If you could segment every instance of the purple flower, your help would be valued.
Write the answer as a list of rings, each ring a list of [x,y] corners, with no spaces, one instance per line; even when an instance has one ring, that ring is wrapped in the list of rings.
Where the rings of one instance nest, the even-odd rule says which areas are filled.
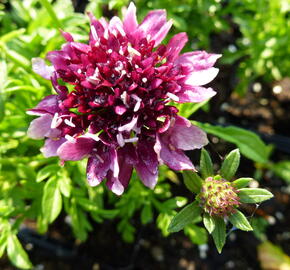
[[[66,41],[61,50],[49,52],[46,57],[53,65],[48,67],[42,59],[33,59],[33,70],[43,77],[51,80],[57,94],[46,97],[33,109],[28,112],[40,117],[32,121],[27,134],[34,139],[46,138],[44,146],[41,150],[46,157],[57,156],[62,160],[78,160],[88,157],[87,176],[90,185],[97,185],[106,178],[108,187],[119,196],[127,186],[134,167],[145,185],[152,188],[156,185],[158,174],[158,166],[163,163],[175,170],[194,170],[194,166],[183,151],[200,148],[207,144],[206,134],[182,117],[177,115],[178,109],[168,103],[201,102],[212,97],[215,93],[212,89],[203,87],[217,75],[218,71],[213,65],[220,55],[197,51],[179,55],[187,40],[186,33],[179,33],[172,38],[167,46],[161,44],[173,22],[166,20],[166,12],[162,10],[150,11],[140,25],[136,19],[136,8],[132,2],[128,9],[123,22],[118,17],[114,17],[108,22],[104,19],[96,20],[93,15],[89,14],[91,21],[91,30],[88,44],[75,42],[70,33],[62,32]],[[64,84],[70,85],[70,91]]]

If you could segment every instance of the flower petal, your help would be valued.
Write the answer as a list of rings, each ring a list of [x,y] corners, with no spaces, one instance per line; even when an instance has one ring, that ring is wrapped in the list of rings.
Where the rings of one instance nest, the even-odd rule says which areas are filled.
[[[66,139],[62,138],[57,140],[53,139],[46,139],[44,145],[40,150],[46,158],[54,156],[57,156],[57,150],[65,141],[66,143]]]
[[[178,55],[183,48],[186,43],[187,43],[188,39],[186,33],[178,33],[171,39],[166,47],[167,48],[166,55],[168,55],[167,57],[167,61],[169,62],[173,62],[178,56]]]
[[[157,47],[164,38],[168,32],[171,27],[172,23],[172,21],[166,21],[166,11],[164,10],[153,10],[155,11],[150,11],[144,19],[138,28],[138,32],[142,33],[142,37],[149,38],[149,40],[154,40],[155,42],[154,46]]]
[[[102,152],[104,153],[99,153],[98,156],[93,156],[88,159],[87,170],[87,179],[90,186],[95,186],[101,183],[106,176],[110,168],[111,161],[109,152]]]
[[[192,163],[188,157],[183,153],[183,151],[176,149],[175,150],[173,146],[171,146],[172,149],[168,148],[170,147],[165,140],[165,142],[163,142],[161,137],[159,141],[160,143],[160,159],[169,167],[174,170],[195,170],[195,169]]]
[[[51,129],[51,125],[52,117],[50,114],[45,114],[35,119],[31,122],[27,132],[28,137],[32,138],[33,139],[40,139],[44,138],[48,134]]]
[[[96,141],[90,138],[81,137],[77,138],[76,138],[72,141],[67,141],[58,148],[57,153],[62,160],[74,160],[74,161],[83,159],[83,158],[91,153],[96,143]]]
[[[133,169],[132,165],[126,162],[126,157],[121,154],[119,150],[118,153],[118,162],[121,169],[119,173],[118,177],[114,177],[112,171],[109,172],[107,176],[108,181],[106,183],[107,187],[113,192],[118,195],[121,195],[124,191],[127,186],[128,186],[132,173]]]
[[[27,111],[27,114],[32,115],[39,115],[48,114],[46,113],[54,114],[59,111],[58,102],[58,96],[56,95],[49,95],[40,101],[36,107],[32,109]]]
[[[181,91],[177,93],[175,93],[177,97],[178,95],[179,100],[178,103],[192,102],[197,103],[205,101],[209,99],[215,95],[217,93],[211,88],[207,88],[195,86],[193,87],[186,87],[189,89]]]
[[[135,165],[136,170],[141,179],[145,186],[149,187],[150,188],[154,188],[157,182],[158,174],[158,158],[156,152],[155,152],[153,147],[154,147],[153,143],[147,142],[139,142],[137,145],[137,149],[138,161]]]
[[[32,58],[32,67],[33,71],[45,79],[50,80],[50,79],[52,75],[55,70],[53,66],[49,66],[45,63],[44,59],[40,58]]]
[[[178,149],[185,150],[199,149],[201,148],[208,143],[207,137],[205,133],[200,129],[197,127],[193,125],[186,119],[182,117],[178,116],[177,115],[174,125],[169,131],[171,133],[170,137],[170,141],[174,147]]]
[[[133,2],[131,2],[124,17],[123,23],[123,27],[125,31],[127,34],[131,34],[137,29],[138,25],[137,19],[136,16],[136,7]]]
[[[186,84],[193,86],[201,86],[206,84],[212,81],[217,75],[219,71],[219,69],[213,67],[211,68],[206,69],[195,71],[194,71],[189,75],[185,81],[185,85]]]

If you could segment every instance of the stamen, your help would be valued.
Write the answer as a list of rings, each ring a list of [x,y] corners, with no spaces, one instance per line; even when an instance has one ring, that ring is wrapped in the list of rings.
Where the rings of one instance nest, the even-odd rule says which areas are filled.
[[[124,138],[124,142],[126,143],[130,143],[133,142],[131,143],[136,142],[138,141],[138,137],[131,137],[133,138],[125,139]]]
[[[179,97],[172,93],[168,92],[166,95],[173,100],[178,102],[179,101]]]
[[[134,94],[130,95],[133,96],[131,97],[137,101],[134,107],[134,112],[136,112],[140,109],[141,103],[142,100],[136,95]]]
[[[56,128],[62,123],[62,119],[59,117],[58,113],[55,113],[51,123],[51,128],[54,129],[52,128]]]
[[[76,141],[77,140],[73,137],[67,134],[64,136],[66,137],[64,138],[70,142],[75,143]]]
[[[98,135],[97,134],[87,133],[83,136],[85,137],[88,137],[96,141],[99,141],[100,140]]]
[[[132,47],[130,43],[128,43],[128,45],[127,49],[130,55],[132,56],[136,55],[141,56],[141,53]]]
[[[145,83],[149,80],[148,79],[144,77],[143,79],[142,77],[142,82]]]
[[[125,141],[122,134],[120,133],[119,133],[116,135],[117,141],[120,147],[123,147],[125,145]]]
[[[66,125],[67,123],[67,125],[72,127],[76,127],[74,123],[72,122],[72,118],[69,119],[71,120],[65,119],[64,121]]]

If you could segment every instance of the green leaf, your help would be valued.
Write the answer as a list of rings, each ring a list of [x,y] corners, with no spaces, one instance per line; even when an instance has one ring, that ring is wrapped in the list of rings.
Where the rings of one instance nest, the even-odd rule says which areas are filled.
[[[4,99],[0,90],[0,122],[4,119],[5,113],[5,104]]]
[[[221,218],[215,218],[215,227],[212,233],[212,234],[216,248],[220,254],[225,243],[226,237],[226,226],[224,220]]]
[[[196,172],[189,171],[186,170],[182,172],[184,183],[188,190],[189,190],[194,193],[199,193],[201,189],[203,181]]]
[[[206,212],[203,216],[203,222],[205,227],[210,234],[212,233],[215,228],[215,222],[214,218],[213,218],[207,213]]]
[[[6,229],[5,231],[1,229],[0,242],[0,258],[2,257],[6,248],[7,244],[7,233]]]
[[[181,230],[188,224],[192,222],[197,218],[200,216],[201,210],[197,202],[193,202],[185,207],[175,216],[174,217],[171,222],[168,229],[169,232],[177,232]]]
[[[42,201],[42,210],[44,217],[49,221],[47,222],[52,223],[57,217],[60,213],[62,208],[62,198],[59,190],[57,178],[55,177],[51,177],[46,183],[44,187]]]
[[[243,188],[247,186],[248,186],[249,183],[255,179],[252,178],[238,178],[240,179],[235,179],[237,180],[233,181],[233,186],[237,189]]]
[[[193,243],[199,245],[205,244],[207,241],[208,236],[205,229],[198,226],[194,224],[189,224],[184,227],[184,234],[188,236]]]
[[[211,160],[210,156],[207,151],[203,148],[201,151],[200,166],[200,168],[203,179],[207,179],[206,178],[214,175],[212,160]]]
[[[220,126],[214,126],[206,123],[206,124],[194,121],[192,122],[201,128],[206,132],[219,137],[229,142],[233,143],[237,145],[241,153],[248,158],[256,162],[267,163],[270,151],[269,147],[265,145],[263,141],[261,140],[259,136],[254,133],[244,129],[233,126],[224,127]]]
[[[247,219],[242,212],[241,212],[237,210],[235,211],[237,212],[229,216],[229,220],[235,227],[244,231],[252,231],[253,229]]]
[[[141,220],[142,224],[146,224],[150,222],[151,220],[152,222],[153,216],[152,208],[151,204],[145,204],[145,205],[142,210],[141,213]]]
[[[64,173],[59,176],[59,180],[58,182],[60,191],[64,196],[68,198],[69,196],[70,198],[71,190],[72,190],[71,179]]]
[[[273,197],[273,194],[267,190],[266,189],[258,188],[244,188],[237,190],[239,191],[238,195],[242,203],[257,203],[262,202],[269,199]]]
[[[231,180],[234,176],[239,166],[240,158],[240,154],[239,149],[235,149],[228,154],[222,164],[220,171],[221,176],[227,180]]]
[[[281,161],[271,166],[271,168],[276,175],[280,177],[288,183],[290,184],[290,161]]]
[[[13,264],[17,267],[21,269],[30,269],[33,267],[32,266],[31,262],[30,262],[27,254],[20,243],[18,239],[15,234],[11,234],[8,236],[7,243],[7,253],[9,258]]]
[[[38,171],[36,178],[36,182],[40,182],[50,177],[51,176],[56,174],[59,170],[60,169],[58,165],[54,164],[50,164],[52,165],[48,165]]]

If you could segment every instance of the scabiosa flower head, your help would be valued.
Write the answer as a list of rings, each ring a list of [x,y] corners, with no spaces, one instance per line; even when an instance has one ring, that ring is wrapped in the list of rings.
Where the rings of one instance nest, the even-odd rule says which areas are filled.
[[[230,215],[236,212],[236,208],[240,205],[239,198],[237,194],[237,190],[233,187],[232,183],[224,179],[217,180],[212,177],[208,177],[203,184],[201,192],[198,194],[197,199],[199,201],[200,205],[204,210],[204,211],[208,213],[212,216],[216,216],[225,217]]]
[[[33,109],[28,113],[41,116],[31,122],[28,133],[31,138],[37,139],[46,138],[45,145],[41,150],[46,157],[57,156],[62,160],[78,160],[88,157],[87,176],[89,184],[94,186],[107,179],[106,185],[116,194],[122,194],[128,183],[134,167],[145,185],[152,188],[156,185],[158,173],[158,165],[163,163],[175,170],[194,170],[194,166],[182,151],[200,148],[208,143],[205,133],[193,125],[185,118],[178,116],[178,109],[168,103],[171,101],[179,103],[190,102],[201,102],[212,97],[215,93],[212,89],[202,87],[213,79],[219,71],[213,66],[219,55],[198,51],[179,54],[187,41],[186,33],[177,34],[170,40],[168,45],[161,45],[173,22],[166,20],[166,12],[162,10],[150,11],[140,25],[136,19],[136,7],[131,3],[122,22],[118,17],[114,17],[108,22],[104,19],[97,20],[93,15],[89,14],[91,22],[89,40],[88,44],[75,42],[70,33],[62,32],[66,41],[61,50],[49,52],[46,57],[53,65],[48,67],[42,59],[33,59],[33,70],[45,78],[51,80],[57,94],[46,97]],[[69,90],[63,83],[71,86]]]

